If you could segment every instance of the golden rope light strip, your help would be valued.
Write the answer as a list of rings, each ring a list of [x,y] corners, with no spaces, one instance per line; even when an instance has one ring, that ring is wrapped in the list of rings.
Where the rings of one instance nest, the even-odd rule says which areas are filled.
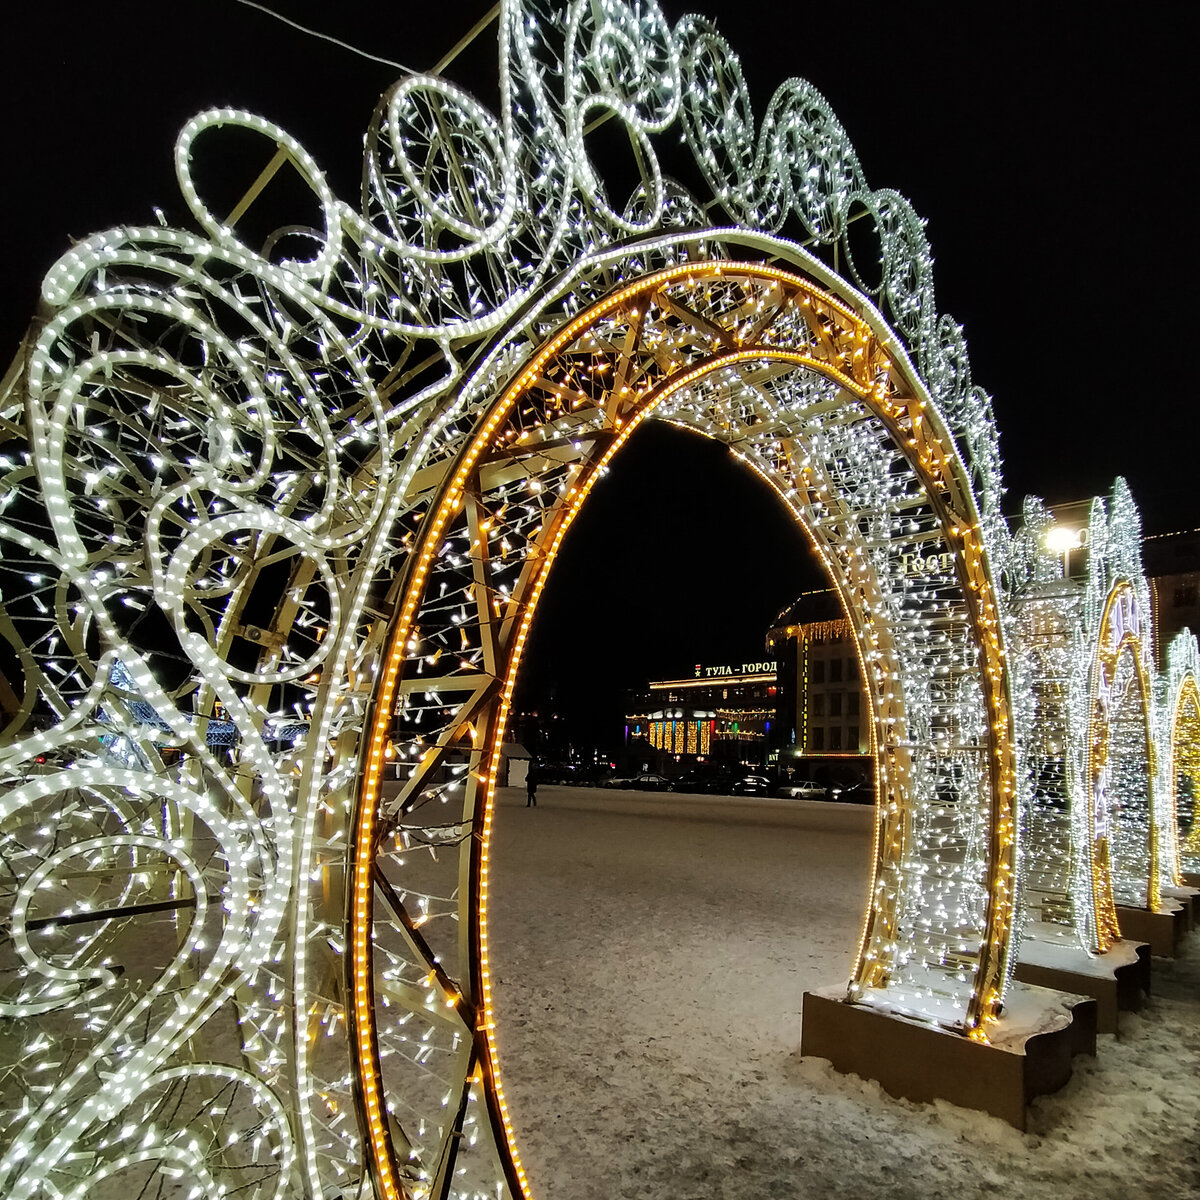
[[[815,299],[848,322],[856,346],[851,367],[864,383],[811,356],[761,345],[720,354],[659,386],[624,425],[618,416],[613,423],[621,431],[597,464],[605,465],[649,412],[666,397],[711,372],[744,361],[774,360],[814,369],[866,401],[886,423],[936,506],[944,511],[946,532],[962,541],[960,565],[967,602],[983,645],[985,689],[991,714],[989,740],[993,747],[993,812],[986,942],[993,952],[980,960],[966,1024],[972,1036],[982,1036],[981,1022],[993,1017],[1001,982],[998,971],[1011,920],[1014,775],[1011,726],[998,616],[978,526],[955,522],[936,499],[939,488],[948,484],[946,469],[956,459],[924,418],[925,403],[916,398],[895,403],[887,390],[890,372],[883,372],[872,388],[866,382],[871,362],[887,358],[867,323],[845,304],[796,275],[758,263],[716,262],[677,265],[628,284],[572,320],[532,358],[492,409],[462,457],[429,524],[391,636],[372,715],[364,775],[355,818],[349,911],[350,1028],[358,1070],[356,1084],[366,1120],[372,1170],[385,1200],[404,1200],[389,1136],[379,1071],[372,974],[373,857],[381,771],[398,678],[429,571],[447,524],[462,502],[468,476],[517,400],[540,379],[547,364],[589,328],[636,297],[655,293],[670,281],[745,277],[787,284],[799,292],[806,307]],[[486,933],[487,840],[494,805],[495,761],[529,624],[560,543],[599,472],[594,468],[570,505],[532,587],[506,675],[484,790],[478,919],[481,991],[475,1031],[482,1036],[479,1070],[491,1085],[511,1165],[510,1181],[527,1197],[526,1177],[516,1152],[495,1061]],[[875,341],[875,355],[864,352]]]

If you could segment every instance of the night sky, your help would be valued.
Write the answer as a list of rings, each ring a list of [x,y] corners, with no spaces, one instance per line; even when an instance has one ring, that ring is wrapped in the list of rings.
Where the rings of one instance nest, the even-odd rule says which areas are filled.
[[[1116,473],[1127,476],[1150,532],[1200,525],[1193,465],[1198,425],[1190,293],[1200,265],[1189,217],[1195,202],[1194,119],[1199,110],[1191,6],[918,4],[762,5],[711,1],[662,5],[672,21],[690,8],[710,14],[741,56],[759,117],[776,85],[791,74],[807,78],[823,92],[851,136],[870,186],[896,188],[928,221],[939,307],[965,326],[975,379],[993,395],[1012,510],[1030,489],[1055,502],[1105,491]],[[31,5],[5,17],[10,49],[0,83],[7,267],[0,326],[5,363],[18,344],[42,276],[68,241],[116,223],[151,221],[154,204],[183,222],[170,156],[175,133],[190,114],[209,105],[240,105],[278,121],[309,148],[344,198],[358,195],[362,128],[396,71],[303,35],[231,0],[199,2]],[[797,534],[773,498],[713,443],[649,427],[633,439],[576,523],[540,612],[527,676],[533,700],[555,685],[562,706],[597,713],[642,677],[759,654],[768,620],[801,588],[820,585]],[[311,26],[418,69],[429,68],[490,6],[486,1],[431,5],[276,0],[274,7]],[[450,73],[495,108],[494,33],[486,33]]]

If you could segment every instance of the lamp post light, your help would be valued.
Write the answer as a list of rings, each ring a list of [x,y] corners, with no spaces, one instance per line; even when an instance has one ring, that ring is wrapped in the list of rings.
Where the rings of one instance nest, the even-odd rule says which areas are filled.
[[[1044,544],[1047,549],[1062,556],[1064,579],[1070,579],[1070,552],[1086,543],[1086,530],[1055,524],[1048,529],[1044,536]]]

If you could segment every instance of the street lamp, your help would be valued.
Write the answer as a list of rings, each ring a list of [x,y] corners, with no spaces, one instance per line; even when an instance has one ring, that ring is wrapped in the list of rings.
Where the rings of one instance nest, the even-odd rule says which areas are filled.
[[[1062,556],[1064,578],[1069,578],[1070,554],[1072,550],[1081,546],[1084,542],[1084,531],[1080,529],[1058,524],[1054,524],[1046,532],[1043,539],[1046,549]]]

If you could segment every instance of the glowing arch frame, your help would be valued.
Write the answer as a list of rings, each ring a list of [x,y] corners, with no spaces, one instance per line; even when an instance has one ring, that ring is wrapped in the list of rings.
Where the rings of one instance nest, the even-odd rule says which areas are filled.
[[[558,547],[601,471],[642,420],[672,394],[713,373],[741,363],[785,363],[817,371],[862,400],[888,426],[931,498],[936,497],[944,534],[958,541],[954,558],[973,617],[987,706],[991,805],[987,913],[972,995],[962,1026],[979,1038],[998,1008],[1003,990],[1013,891],[1015,757],[1001,627],[981,537],[969,514],[955,511],[951,497],[969,505],[969,484],[936,414],[917,393],[897,388],[893,366],[864,318],[799,276],[762,264],[721,260],[680,264],[627,284],[571,321],[519,370],[515,380],[479,418],[474,435],[445,474],[402,590],[375,701],[354,828],[347,967],[352,1000],[352,1031],[359,1072],[359,1096],[370,1137],[373,1170],[384,1197],[401,1197],[398,1168],[389,1136],[374,1031],[372,922],[381,779],[401,670],[414,659],[413,631],[447,525],[478,494],[470,485],[478,462],[503,439],[506,417],[532,389],[554,378],[553,362],[607,315],[632,305],[634,329],[665,287],[674,282],[746,280],[797,294],[801,305],[831,319],[817,353],[800,353],[756,340],[771,324],[757,321],[753,337],[634,392],[621,362],[605,406],[615,436],[602,455],[588,463],[559,507],[552,534],[539,540],[543,548],[523,606],[518,592],[498,619],[516,627],[506,657],[497,644],[483,657],[500,684],[487,709],[473,708],[458,721],[471,732],[471,777],[478,780],[469,888],[470,960],[469,996],[449,989],[447,1004],[471,1003],[478,1043],[471,1059],[486,1096],[510,1186],[523,1192],[525,1185],[497,1069],[486,929],[488,856],[498,763],[505,722],[527,632]],[[883,837],[877,820],[872,879],[904,859],[907,843],[899,827]],[[864,962],[870,926],[883,915],[870,902],[854,970],[853,995],[871,971]],[[487,541],[487,521],[468,522],[472,547]],[[436,756],[431,749],[422,757],[420,771]],[[674,308],[705,322],[680,302]],[[890,787],[885,804],[896,808]]]
[[[1106,951],[1120,936],[1114,888],[1111,855],[1110,818],[1107,810],[1105,772],[1109,762],[1113,725],[1107,716],[1111,708],[1111,689],[1123,658],[1132,660],[1138,692],[1140,724],[1147,750],[1145,768],[1147,817],[1149,822],[1145,875],[1146,907],[1156,910],[1161,898],[1159,874],[1159,835],[1154,803],[1156,777],[1152,682],[1146,664],[1148,652],[1136,588],[1129,580],[1119,579],[1106,599],[1091,673],[1087,759],[1087,781],[1092,888],[1096,910],[1099,950]]]
[[[1161,677],[1161,696],[1159,706],[1161,725],[1159,742],[1166,749],[1160,756],[1165,771],[1159,782],[1160,793],[1170,800],[1163,817],[1174,837],[1167,840],[1174,852],[1164,855],[1163,875],[1170,883],[1179,884],[1184,874],[1193,876],[1200,872],[1200,828],[1195,819],[1195,798],[1200,786],[1200,652],[1194,632],[1184,629],[1173,638],[1168,648],[1166,668]],[[1185,772],[1192,780],[1193,804],[1193,821],[1186,837],[1179,828],[1179,779]]]
[[[1021,717],[1028,769],[1035,762],[1040,717],[1033,712],[1033,695],[1052,675],[1059,693],[1049,719],[1057,719],[1063,739],[1061,793],[1055,797],[1037,834],[1026,833],[1022,852],[1021,887],[1026,899],[1025,923],[1036,938],[1056,940],[1055,926],[1072,933],[1087,953],[1106,953],[1120,936],[1117,902],[1157,907],[1163,884],[1173,881],[1167,865],[1174,854],[1163,830],[1164,789],[1158,778],[1159,691],[1152,667],[1149,592],[1141,567],[1140,516],[1125,481],[1118,477],[1109,496],[1093,500],[1086,531],[1087,565],[1082,584],[1064,577],[1064,562],[1044,540],[1055,520],[1036,496],[1025,499],[1023,525],[1014,538],[1010,567],[1014,577],[1009,609],[1019,615],[1031,602],[1057,623],[1057,633],[1049,640],[1029,623],[1034,613],[1015,617],[1016,648],[1027,710]],[[1146,746],[1139,773],[1145,782],[1146,853],[1131,855],[1140,865],[1117,872],[1110,858],[1113,820],[1125,821],[1107,788],[1112,733],[1111,689],[1119,667],[1131,663],[1137,695],[1137,724]],[[1028,876],[1048,872],[1056,879],[1049,898],[1058,899],[1058,887],[1068,894],[1067,910],[1049,917],[1029,907],[1039,892]],[[1023,802],[1027,821],[1032,813],[1038,781],[1026,771]]]
[[[0,512],[5,633],[22,677],[0,748],[4,815],[55,831],[13,852],[22,889],[62,862],[55,835],[94,854],[94,869],[124,870],[131,909],[176,903],[139,879],[141,837],[165,854],[192,854],[213,833],[228,867],[207,866],[208,887],[227,899],[207,906],[182,865],[172,885],[217,927],[173,930],[200,964],[172,1001],[175,960],[141,991],[102,967],[106,937],[95,936],[63,966],[37,959],[13,1003],[20,1018],[47,1002],[68,1025],[84,987],[99,977],[147,1015],[144,1035],[117,1021],[87,1057],[121,1082],[88,1090],[74,1071],[32,1115],[3,1098],[8,1145],[0,1185],[24,1198],[44,1184],[77,1196],[69,1166],[90,1153],[105,1172],[160,1159],[240,1189],[249,1169],[257,1195],[322,1195],[359,1177],[367,1133],[354,1123],[340,995],[341,881],[366,699],[382,646],[378,603],[405,562],[414,513],[403,506],[410,481],[452,459],[480,400],[462,387],[481,362],[487,387],[508,377],[532,344],[629,276],[740,246],[793,262],[866,313],[895,363],[909,355],[945,427],[938,437],[968,468],[979,511],[970,525],[1000,571],[1005,553],[996,431],[987,394],[972,383],[963,331],[935,302],[930,248],[913,207],[893,190],[869,188],[852,146],[826,101],[802,79],[783,83],[757,127],[736,54],[705,19],[687,16],[672,29],[654,4],[504,1],[499,23],[501,112],[494,116],[459,87],[433,75],[410,76],[388,91],[368,129],[362,206],[339,201],[305,147],[270,120],[234,109],[212,109],[188,121],[176,146],[176,173],[194,228],[122,227],[77,242],[48,273],[41,292],[50,316],[33,330],[3,385],[7,516]],[[262,137],[271,159],[262,178],[286,164],[316,196],[322,215],[314,254],[290,258],[247,243],[233,220],[210,210],[194,185],[193,147],[232,126]],[[157,1087],[186,1087],[172,1056],[190,1061],[194,1077],[241,1089],[244,1127],[265,1130],[264,1162],[200,1144],[188,1127],[165,1123],[149,1146],[128,1144],[142,1118],[107,1128]],[[584,132],[598,109],[639,145],[644,186],[615,207],[589,159]],[[650,138],[671,129],[682,132],[712,197],[694,197],[666,177]],[[124,599],[157,612],[188,678],[164,684],[159,639],[113,616]],[[453,982],[440,972],[401,981],[428,1011],[447,1010]],[[284,594],[263,619],[246,615],[253,581],[285,568]],[[879,238],[878,273],[856,258],[846,231],[860,216]],[[219,1020],[241,1027],[238,1050],[198,1042]],[[1004,921],[984,938],[1001,988]],[[845,263],[845,283],[797,242]],[[74,790],[91,797],[81,814],[58,799]],[[45,1019],[22,1052],[44,1054]],[[1014,832],[1003,823],[985,833],[1009,846]],[[614,73],[614,46],[638,51]],[[1001,872],[986,888],[1008,895],[1012,882]],[[417,944],[417,921],[392,932]]]

